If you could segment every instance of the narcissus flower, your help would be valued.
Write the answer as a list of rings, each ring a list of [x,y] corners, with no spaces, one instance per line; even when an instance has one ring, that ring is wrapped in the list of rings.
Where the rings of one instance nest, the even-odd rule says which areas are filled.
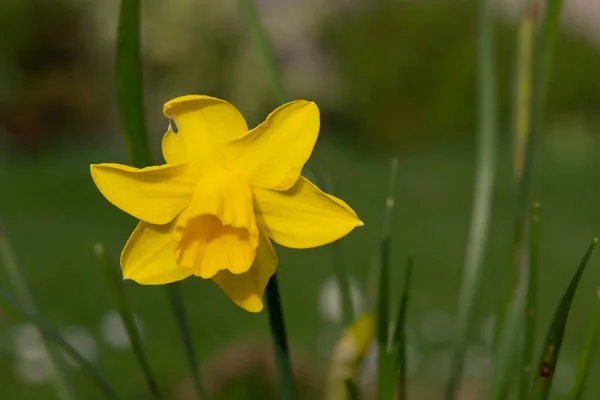
[[[235,107],[222,100],[206,96],[190,95],[174,99],[164,105],[163,114],[177,126],[177,134],[170,128],[164,136],[161,149],[167,164],[140,169],[118,164],[98,164],[90,166],[92,177],[100,192],[114,205],[140,220],[120,255],[123,277],[147,285],[165,284],[184,279],[192,275],[213,280],[237,304],[248,311],[257,312],[263,308],[262,296],[268,281],[275,271],[278,261],[271,240],[289,248],[311,248],[335,241],[362,224],[353,210],[341,200],[323,192],[300,174],[314,147],[319,131],[319,110],[313,102],[293,101],[278,108],[254,129],[249,130],[243,117]]]

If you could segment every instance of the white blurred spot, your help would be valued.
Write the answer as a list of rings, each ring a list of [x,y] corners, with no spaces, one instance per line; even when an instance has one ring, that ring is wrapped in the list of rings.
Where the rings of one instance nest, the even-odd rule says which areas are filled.
[[[54,370],[48,358],[44,356],[43,358],[36,359],[25,357],[17,356],[14,363],[13,367],[15,375],[21,380],[30,384],[41,384],[47,382],[53,378]]]
[[[336,277],[332,276],[325,280],[318,295],[318,305],[321,316],[323,319],[329,322],[338,323],[342,321],[342,301],[338,283]],[[364,308],[364,296],[354,278],[350,277],[350,291],[355,315],[360,315]]]
[[[484,319],[481,324],[480,329],[480,337],[483,343],[488,345],[492,345],[494,341],[495,332],[496,326],[496,317],[493,313]]]
[[[406,353],[407,377],[412,377],[418,374],[420,369],[421,359],[421,355],[417,347],[409,343],[407,344]]]
[[[465,373],[467,376],[477,380],[484,380],[491,376],[491,374],[493,363],[492,353],[490,347],[482,345],[477,346],[473,346],[467,349],[466,356],[466,360]]]
[[[102,317],[99,328],[102,339],[113,348],[120,349],[126,349],[130,347],[130,340],[123,322],[119,314],[116,310],[110,311]],[[143,337],[142,322],[140,318],[136,315],[134,315],[134,320],[141,336]]]
[[[455,334],[455,321],[453,316],[446,311],[440,310],[434,310],[423,316],[421,320],[421,333],[425,340],[430,344],[445,344],[450,343],[453,341]]]
[[[96,341],[86,328],[79,326],[72,326],[62,330],[62,336],[79,354],[92,363],[97,359],[98,350]],[[63,354],[67,362],[72,366],[78,368],[79,366],[77,362],[69,355],[63,351]]]

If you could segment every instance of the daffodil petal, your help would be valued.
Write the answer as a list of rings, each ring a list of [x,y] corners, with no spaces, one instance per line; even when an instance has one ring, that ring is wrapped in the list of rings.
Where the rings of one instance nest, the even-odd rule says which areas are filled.
[[[118,164],[95,164],[90,167],[92,177],[100,192],[114,205],[136,218],[149,223],[161,225],[169,222],[190,203],[196,182],[189,171],[190,167],[186,164],[154,166],[141,169]]]
[[[249,270],[242,274],[233,274],[228,271],[222,271],[213,277],[213,281],[229,296],[231,300],[244,309],[251,312],[260,312],[263,308],[263,294],[269,280],[276,270],[278,262],[278,258],[271,242],[260,229],[260,240],[254,262]]]
[[[189,95],[176,98],[166,103],[163,108],[164,115],[173,120],[177,127],[177,138],[183,140],[188,160],[205,166],[223,161],[223,147],[225,143],[239,138],[246,134],[248,130],[246,122],[238,110],[228,102],[208,96],[196,95]]]
[[[179,164],[188,162],[188,159],[186,151],[185,144],[184,140],[173,131],[169,124],[169,128],[163,137],[162,142],[162,152],[166,162],[169,164]]]
[[[266,229],[268,236],[282,246],[293,248],[308,248],[320,246],[335,241],[347,234],[356,227],[363,225],[353,210],[343,201],[331,195],[325,193],[305,178],[301,176],[293,187],[286,191],[281,191],[253,188],[257,222]]]
[[[252,193],[248,184],[240,180],[234,175],[225,173],[209,175],[200,179],[189,208],[182,212],[179,229],[180,236],[177,261],[181,265],[192,269],[194,274],[206,279],[211,278],[218,272],[222,270],[228,270],[236,275],[248,271],[254,261],[258,239],[258,233],[253,206]]]
[[[301,100],[297,100],[283,105],[270,114],[266,120],[243,137],[230,143],[227,148],[227,161],[229,165],[246,175],[251,185],[263,188],[279,190],[286,190],[293,186],[299,176],[304,165],[310,156],[318,135],[320,123],[319,110],[315,103]]]
[[[191,269],[182,267],[177,264],[175,258],[175,251],[177,244],[175,233],[176,222],[174,221],[166,225],[154,225],[143,222],[139,223],[129,239],[121,254],[121,266],[124,279],[131,279],[141,284],[148,285],[166,284],[188,278],[192,273]]]

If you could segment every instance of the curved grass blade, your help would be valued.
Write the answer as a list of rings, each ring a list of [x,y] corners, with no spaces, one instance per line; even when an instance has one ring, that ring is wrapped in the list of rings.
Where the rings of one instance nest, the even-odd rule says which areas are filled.
[[[377,398],[381,400],[393,398],[395,386],[394,375],[395,366],[388,348],[389,342],[389,295],[390,263],[390,240],[391,221],[394,204],[394,194],[398,165],[398,160],[395,158],[391,160],[387,195],[382,224],[382,240],[380,246],[380,261],[378,282],[377,305],[377,326],[376,331],[378,354]]]
[[[479,288],[488,233],[492,206],[492,198],[495,180],[497,159],[497,114],[495,86],[493,23],[493,13],[491,0],[479,0],[478,45],[478,70],[479,74],[478,89],[479,114],[478,129],[477,165],[474,186],[474,198],[463,272],[458,309],[457,334],[452,363],[451,376],[446,389],[446,399],[450,400],[455,398],[457,389],[463,373],[465,354],[469,332],[472,322],[473,307]]]
[[[101,243],[97,243],[93,249],[98,259],[104,274],[108,282],[117,308],[124,325],[135,355],[145,375],[148,388],[153,397],[157,399],[162,399],[155,379],[150,367],[144,348],[137,324],[134,319],[133,313],[125,296],[122,284],[122,279],[113,266],[105,252],[104,247]]]
[[[360,397],[359,394],[357,386],[355,382],[349,379],[348,378],[345,382],[346,387],[349,400],[359,400]]]
[[[554,317],[549,327],[547,335],[540,359],[537,375],[534,379],[532,394],[530,400],[544,400],[548,398],[554,375],[556,364],[559,357],[568,317],[572,301],[579,282],[591,255],[598,242],[596,237],[590,244],[568,287],[562,297],[556,309]]]
[[[521,370],[520,369],[519,399],[523,400],[527,399],[530,389],[531,377],[533,369],[533,350],[536,330],[537,300],[538,262],[539,256],[539,228],[540,208],[539,203],[535,203],[532,208],[530,233],[529,270],[526,306],[525,307],[525,331]]]
[[[98,387],[103,393],[107,399],[114,400],[118,398],[114,390],[94,366],[65,340],[56,329],[35,312],[24,307],[15,299],[6,292],[0,289],[0,307],[10,312],[19,318],[27,320],[34,323],[43,334],[46,339],[53,342],[76,362],[84,371],[88,372]]]
[[[600,287],[597,291],[597,297],[594,312],[588,326],[579,362],[579,363],[574,385],[569,396],[569,400],[580,400],[583,396],[585,387],[594,355],[596,350],[598,339],[600,335]]]
[[[37,312],[37,308],[30,293],[28,286],[22,273],[20,266],[5,234],[3,228],[2,221],[0,221],[0,265],[4,265],[4,269],[12,287],[16,291],[19,301],[30,311]],[[72,388],[67,378],[66,371],[62,368],[59,354],[48,344],[44,333],[40,331],[40,335],[42,338],[43,351],[47,354],[49,363],[54,374],[53,383],[57,396],[61,400],[70,400],[74,398]]]
[[[123,133],[125,138],[131,161],[135,167],[145,167],[152,164],[147,132],[144,109],[142,68],[140,38],[140,0],[122,0],[120,9],[116,45],[116,64],[115,68],[116,78],[117,102]]]
[[[174,317],[183,343],[188,365],[192,375],[191,377],[195,387],[197,396],[201,399],[207,399],[209,398],[202,384],[200,373],[198,369],[198,363],[196,358],[190,331],[186,316],[185,308],[183,302],[181,291],[179,283],[175,282],[170,284],[165,285],[165,288],[171,309]]]
[[[398,400],[405,400],[407,395],[406,380],[406,372],[407,368],[406,361],[406,320],[410,288],[412,281],[414,259],[412,255],[408,255],[407,260],[403,288],[398,308],[398,313],[395,326],[393,331],[394,335],[392,343],[392,354],[395,354],[398,374]]]
[[[295,400],[297,397],[294,379],[291,365],[291,361],[281,303],[277,278],[277,274],[274,274],[267,285],[266,294],[269,313],[268,312],[271,332],[274,342],[274,349],[276,365],[278,374],[279,386],[281,390],[281,398],[284,400]]]
[[[238,3],[244,19],[250,31],[253,41],[258,49],[268,74],[270,84],[278,102],[282,104],[289,100],[286,92],[280,67],[278,62],[271,42],[268,38],[263,25],[261,22],[254,3],[252,0],[239,0]]]

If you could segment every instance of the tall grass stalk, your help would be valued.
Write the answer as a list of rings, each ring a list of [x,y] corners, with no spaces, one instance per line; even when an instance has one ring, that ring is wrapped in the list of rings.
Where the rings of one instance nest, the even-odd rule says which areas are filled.
[[[590,319],[579,360],[577,371],[574,384],[569,396],[569,400],[580,400],[583,396],[585,388],[597,347],[598,338],[600,334],[600,287],[596,293],[596,299],[594,311],[592,316]]]
[[[149,143],[144,111],[143,90],[143,78],[140,39],[140,0],[122,0],[120,9],[117,33],[116,52],[116,65],[115,69],[117,90],[117,104],[123,132],[132,164],[137,167],[145,167],[153,164]],[[205,392],[202,386],[188,323],[185,314],[185,310],[178,282],[164,286],[183,343],[195,388],[199,397],[206,398]]]
[[[465,353],[469,333],[472,322],[473,307],[479,288],[488,235],[497,162],[497,138],[496,127],[497,121],[493,33],[493,13],[490,0],[479,0],[478,35],[478,103],[479,115],[477,140],[476,171],[472,212],[464,266],[458,306],[458,312],[457,333],[453,356],[451,375],[446,390],[446,399],[454,399],[463,373]]]
[[[2,221],[0,221],[0,265],[2,265],[11,285],[23,307],[33,313],[37,313],[37,308],[31,294],[16,257],[10,245],[3,226]],[[53,379],[52,381],[58,400],[70,400],[74,399],[73,392],[66,373],[61,365],[60,355],[47,342],[46,334],[38,328],[38,331],[42,339],[43,350],[47,356],[48,362],[53,373]]]

